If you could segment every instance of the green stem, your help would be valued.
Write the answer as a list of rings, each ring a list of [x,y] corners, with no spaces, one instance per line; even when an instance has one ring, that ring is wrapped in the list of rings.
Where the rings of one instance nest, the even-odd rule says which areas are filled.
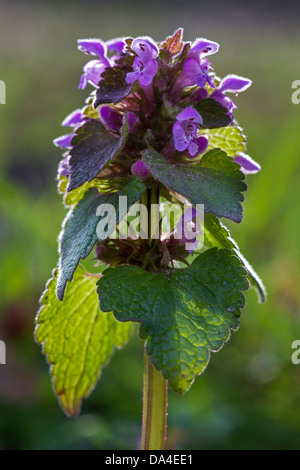
[[[144,352],[143,399],[143,412],[142,427],[141,450],[163,450],[165,444],[167,420],[167,406],[168,384],[164,378],[161,371],[156,370],[152,364],[151,360],[146,351],[146,345],[144,342]],[[157,215],[159,200],[159,187],[155,185],[143,194],[141,202],[147,206],[148,212],[148,236],[150,244],[160,231],[159,223]]]
[[[143,416],[142,429],[141,450],[163,450],[164,448],[166,436],[167,414],[167,382],[163,377],[162,373],[154,368],[149,357],[146,352],[146,347],[144,344],[144,376],[143,399]]]

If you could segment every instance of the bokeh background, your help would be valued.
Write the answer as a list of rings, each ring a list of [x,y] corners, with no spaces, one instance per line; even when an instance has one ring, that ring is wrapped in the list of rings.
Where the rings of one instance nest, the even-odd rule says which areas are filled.
[[[247,3],[184,1],[141,2],[135,1],[0,1],[0,77],[7,85],[7,105],[0,105],[0,337],[7,342],[7,365],[0,365],[0,449],[134,449],[138,447],[142,404],[142,345],[136,333],[123,351],[117,351],[90,398],[84,402],[81,415],[75,419],[66,418],[60,409],[52,390],[46,362],[33,338],[33,324],[39,297],[57,261],[57,237],[65,211],[56,189],[55,175],[60,153],[52,144],[53,139],[62,134],[60,123],[69,112],[82,105],[87,92],[77,90],[81,68],[88,59],[76,49],[76,38],[150,35],[160,41],[180,26],[184,26],[186,41],[202,35],[221,44],[219,53],[210,59],[219,76],[234,73],[251,78],[254,85],[236,100],[238,107],[236,118],[246,130],[249,154],[263,166],[260,174],[249,176],[243,223],[230,227],[242,250],[264,280],[268,291],[268,303],[259,306],[254,290],[247,293],[247,305],[242,314],[240,329],[223,349],[213,356],[206,372],[197,379],[189,392],[181,397],[170,391],[167,448],[172,449],[300,449],[300,365],[293,365],[291,343],[300,338],[299,287],[300,235],[299,191],[300,153],[300,106],[291,104],[292,82],[300,78],[299,43],[299,9],[291,2]]]

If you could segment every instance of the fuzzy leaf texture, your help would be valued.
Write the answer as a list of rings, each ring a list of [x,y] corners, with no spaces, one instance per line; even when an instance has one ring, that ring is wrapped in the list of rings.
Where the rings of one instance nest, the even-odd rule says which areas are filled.
[[[125,80],[126,75],[122,69],[123,68],[116,66],[118,67],[111,67],[107,68],[103,74],[103,79],[100,83],[96,91],[96,96],[93,105],[95,109],[102,104],[111,103],[116,104],[120,102],[129,94],[133,87],[133,84],[127,84]]]
[[[80,258],[84,259],[88,256],[98,239],[96,231],[96,227],[106,212],[95,214],[99,205],[110,204],[114,206],[116,210],[116,223],[118,224],[127,212],[119,212],[119,196],[127,196],[127,200],[128,208],[139,199],[145,187],[141,181],[132,175],[118,192],[100,194],[96,188],[90,188],[84,195],[75,208],[70,210],[64,222],[59,242],[59,251],[60,255],[59,266],[59,272],[57,282],[57,296],[59,300],[63,299],[66,283],[71,280]],[[102,241],[110,236],[113,231],[114,227],[111,227],[111,230],[104,233],[100,241]]]
[[[236,255],[238,256],[247,272],[247,276],[251,285],[255,288],[260,303],[266,302],[266,291],[263,283],[259,276],[254,269],[242,254],[235,240],[231,237],[230,232],[213,214],[205,214],[204,225],[204,243],[208,248],[215,247],[233,250]]]
[[[210,129],[205,132],[209,140],[208,150],[219,148],[225,152],[226,152],[228,156],[234,157],[241,152],[245,152],[246,148],[246,138],[243,133],[242,129],[236,125],[232,125],[230,126],[224,127],[216,129]]]
[[[114,136],[108,133],[101,123],[95,119],[90,119],[85,124],[78,128],[76,135],[72,141],[73,148],[70,152],[71,156],[70,161],[70,180],[67,190],[71,191],[81,186],[86,182],[93,180],[104,167],[117,156],[118,152],[123,146],[127,131],[128,124],[125,122],[121,136]]]
[[[187,391],[197,375],[203,371],[209,362],[210,352],[219,350],[229,338],[231,329],[236,329],[239,324],[240,309],[244,306],[244,296],[241,291],[246,290],[249,284],[245,276],[246,273],[239,259],[228,250],[220,250],[213,248],[200,255],[190,267],[180,270],[170,270],[163,272],[147,272],[135,266],[121,266],[104,270],[102,278],[97,282],[101,311],[113,311],[117,320],[141,322],[140,336],[147,341],[147,354],[151,356],[152,363],[158,370],[162,370],[164,376],[175,391],[181,393]]]
[[[198,164],[193,166],[188,166],[184,164],[180,164],[174,165],[167,163],[163,156],[154,151],[149,150],[143,151],[143,159],[150,169],[154,178],[163,183],[170,188],[190,199],[193,205],[204,204],[205,212],[212,213],[219,217],[225,217],[237,222],[242,221],[242,208],[241,203],[244,199],[241,193],[246,190],[246,184],[242,181],[244,177],[237,164],[220,149],[215,149],[206,153]]]
[[[210,98],[207,98],[200,101],[195,107],[195,108],[201,116],[203,120],[203,128],[219,128],[227,126],[230,122],[230,118],[227,114],[227,109],[223,107],[216,101]]]
[[[117,322],[111,313],[102,313],[99,307],[99,303],[96,291],[96,279],[88,275],[82,267],[78,267],[72,283],[68,285],[63,303],[56,298],[55,291],[56,278],[51,278],[41,299],[41,307],[37,315],[35,336],[38,343],[42,345],[44,353],[51,367],[51,373],[55,392],[64,411],[70,416],[75,416],[79,413],[82,400],[90,394],[99,378],[103,366],[107,363],[116,347],[120,348],[126,344],[130,335],[131,324]]]

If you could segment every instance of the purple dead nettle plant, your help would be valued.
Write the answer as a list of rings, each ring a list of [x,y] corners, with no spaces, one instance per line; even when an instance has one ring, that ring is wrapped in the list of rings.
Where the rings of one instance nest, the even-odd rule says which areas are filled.
[[[220,349],[238,327],[240,312],[245,302],[243,292],[251,285],[256,288],[260,301],[266,300],[263,284],[251,266],[244,258],[221,218],[241,223],[245,173],[257,173],[261,166],[246,154],[246,138],[233,116],[236,106],[231,96],[246,90],[251,84],[251,80],[231,74],[221,80],[215,73],[210,61],[219,48],[218,43],[201,38],[192,43],[182,41],[182,29],[178,30],[160,44],[149,37],[119,38],[105,42],[98,39],[78,40],[79,49],[92,57],[84,67],[79,86],[80,90],[92,85],[92,90],[82,109],[75,109],[61,124],[71,130],[54,141],[64,152],[58,171],[59,191],[68,210],[59,239],[59,263],[41,299],[41,307],[36,320],[36,339],[41,345],[50,365],[54,389],[65,412],[72,417],[78,414],[82,401],[91,391],[114,350],[126,345],[135,323],[140,323],[139,334],[144,343],[144,392],[141,449],[163,449],[165,440],[167,397],[168,387],[179,393],[187,391],[195,379],[207,366],[211,353]],[[144,204],[147,212],[141,211],[139,225],[148,236],[121,236],[121,226],[134,204]],[[183,210],[173,221],[168,233],[163,232],[162,213],[166,204],[174,204]],[[89,273],[79,263],[93,251],[97,272]],[[203,214],[199,207],[204,207],[204,229],[199,220]],[[108,207],[114,208],[114,218],[109,215]],[[203,247],[196,237],[203,235]]]

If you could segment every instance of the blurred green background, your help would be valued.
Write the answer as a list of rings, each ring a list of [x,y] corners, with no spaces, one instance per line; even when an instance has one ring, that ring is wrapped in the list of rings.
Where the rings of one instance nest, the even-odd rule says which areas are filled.
[[[61,152],[52,145],[52,140],[63,133],[60,124],[69,111],[82,106],[87,93],[77,89],[81,68],[88,59],[76,49],[76,38],[150,35],[157,40],[162,39],[180,26],[184,26],[186,41],[202,35],[221,44],[219,53],[211,58],[218,76],[234,73],[251,78],[254,86],[237,98],[236,118],[246,130],[249,154],[263,166],[260,174],[247,177],[248,189],[244,206],[244,221],[239,225],[229,225],[243,252],[264,279],[268,293],[268,303],[259,306],[254,290],[247,292],[247,304],[242,314],[240,329],[223,349],[212,357],[208,369],[195,382],[189,392],[181,397],[170,391],[167,448],[172,449],[300,449],[300,367],[291,362],[291,343],[300,338],[299,286],[300,236],[299,190],[300,182],[300,106],[291,104],[292,82],[300,78],[299,45],[299,10],[291,3],[247,4],[222,2],[168,1],[163,2],[65,1],[2,1],[0,8],[0,77],[7,85],[7,105],[0,105],[0,337],[7,345],[7,365],[0,365],[0,449],[133,449],[138,447],[142,404],[142,345],[136,333],[125,350],[116,352],[91,397],[84,402],[80,417],[72,420],[64,416],[52,391],[47,364],[33,338],[33,323],[40,295],[57,261],[57,238],[65,211],[56,189],[55,173]]]

